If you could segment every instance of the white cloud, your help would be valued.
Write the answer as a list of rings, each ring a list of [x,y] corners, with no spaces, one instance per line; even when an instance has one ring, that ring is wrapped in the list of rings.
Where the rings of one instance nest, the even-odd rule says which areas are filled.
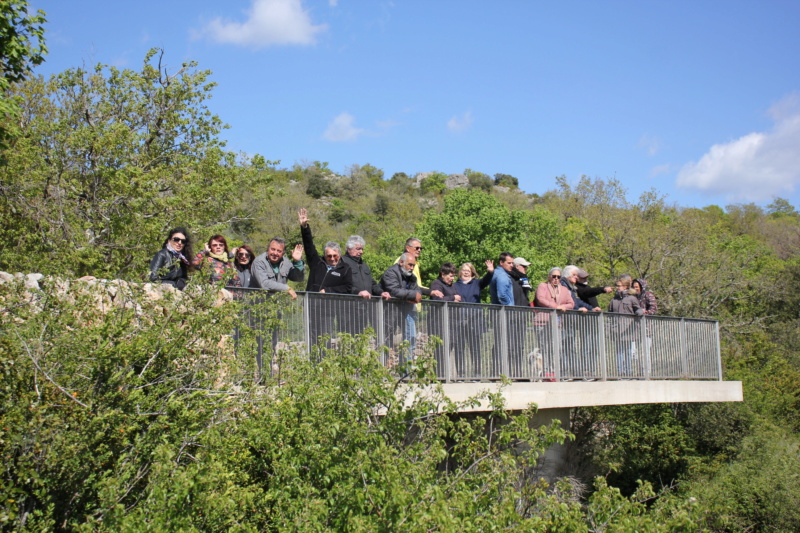
[[[308,11],[304,10],[301,0],[253,0],[251,8],[247,13],[248,17],[245,22],[234,22],[216,18],[206,26],[204,33],[217,42],[260,48],[272,45],[307,45],[314,44],[318,33],[328,28],[326,24],[314,25],[311,20]]]
[[[453,132],[461,132],[465,131],[470,128],[473,122],[472,114],[470,110],[469,110],[459,116],[454,116],[449,119],[447,123],[448,129]]]
[[[680,187],[697,189],[711,193],[723,194],[731,201],[766,201],[773,197],[791,194],[800,182],[800,108],[800,97],[794,93],[776,104],[768,111],[775,123],[769,132],[752,132],[728,143],[714,145],[699,161],[689,163],[682,168],[675,183]]]
[[[323,134],[323,139],[332,142],[349,142],[357,140],[360,136],[366,133],[366,130],[355,127],[355,117],[347,112],[342,112],[333,119],[329,124],[326,130]]]
[[[648,156],[654,156],[660,151],[661,147],[661,143],[659,139],[648,134],[644,134],[640,139],[638,145],[639,148],[645,150]]]
[[[338,5],[338,0],[329,0],[329,6],[332,7],[337,7]]]

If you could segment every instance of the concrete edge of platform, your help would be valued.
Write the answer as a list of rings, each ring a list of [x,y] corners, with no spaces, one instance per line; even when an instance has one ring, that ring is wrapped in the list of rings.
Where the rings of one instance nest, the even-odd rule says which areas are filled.
[[[516,382],[506,385],[499,383],[447,383],[442,385],[445,393],[452,401],[462,402],[485,391],[502,394],[508,410],[521,410],[534,403],[541,409],[549,409],[596,406],[661,403],[708,402],[736,402],[743,401],[742,383],[738,381],[608,381],[604,382],[563,382],[555,383],[533,382]],[[484,401],[478,405],[461,409],[462,412],[480,412],[490,410],[488,402]]]

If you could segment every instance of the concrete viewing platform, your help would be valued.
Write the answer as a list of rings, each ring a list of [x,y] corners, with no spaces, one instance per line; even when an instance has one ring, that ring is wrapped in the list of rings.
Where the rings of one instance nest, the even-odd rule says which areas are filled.
[[[541,410],[597,406],[663,403],[728,402],[743,402],[742,381],[684,381],[670,380],[656,381],[634,380],[631,381],[602,381],[586,382],[582,381],[549,383],[545,382],[515,382],[505,385],[498,383],[446,383],[442,385],[447,396],[454,401],[463,401],[483,391],[502,392],[508,410],[523,410],[533,403]],[[462,412],[483,412],[491,410],[485,400],[483,404],[470,408],[462,409]]]

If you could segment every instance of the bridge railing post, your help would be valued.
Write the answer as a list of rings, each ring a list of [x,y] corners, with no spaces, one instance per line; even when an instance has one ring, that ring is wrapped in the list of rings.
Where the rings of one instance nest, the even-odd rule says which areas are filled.
[[[452,368],[450,354],[451,340],[450,323],[451,323],[449,318],[450,312],[449,302],[444,302],[442,315],[443,349],[443,356],[445,381],[450,383],[452,375]]]
[[[554,378],[557,382],[561,380],[561,352],[562,348],[561,344],[560,323],[562,317],[557,310],[551,311],[550,319],[551,335],[553,350],[553,368]]]
[[[684,318],[680,318],[680,345],[681,377],[685,377],[688,376],[689,369],[688,360],[688,351],[686,329],[686,323]]]
[[[605,317],[604,313],[598,313],[599,329],[599,367],[600,379],[605,382],[608,378],[607,359],[607,351],[605,331]]]

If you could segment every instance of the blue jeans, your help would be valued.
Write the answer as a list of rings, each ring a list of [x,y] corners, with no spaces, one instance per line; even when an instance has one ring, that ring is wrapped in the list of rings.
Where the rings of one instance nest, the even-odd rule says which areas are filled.
[[[416,333],[416,317],[417,313],[416,310],[412,310],[405,315],[405,322],[404,339],[409,341],[410,357],[413,361],[415,357]]]

